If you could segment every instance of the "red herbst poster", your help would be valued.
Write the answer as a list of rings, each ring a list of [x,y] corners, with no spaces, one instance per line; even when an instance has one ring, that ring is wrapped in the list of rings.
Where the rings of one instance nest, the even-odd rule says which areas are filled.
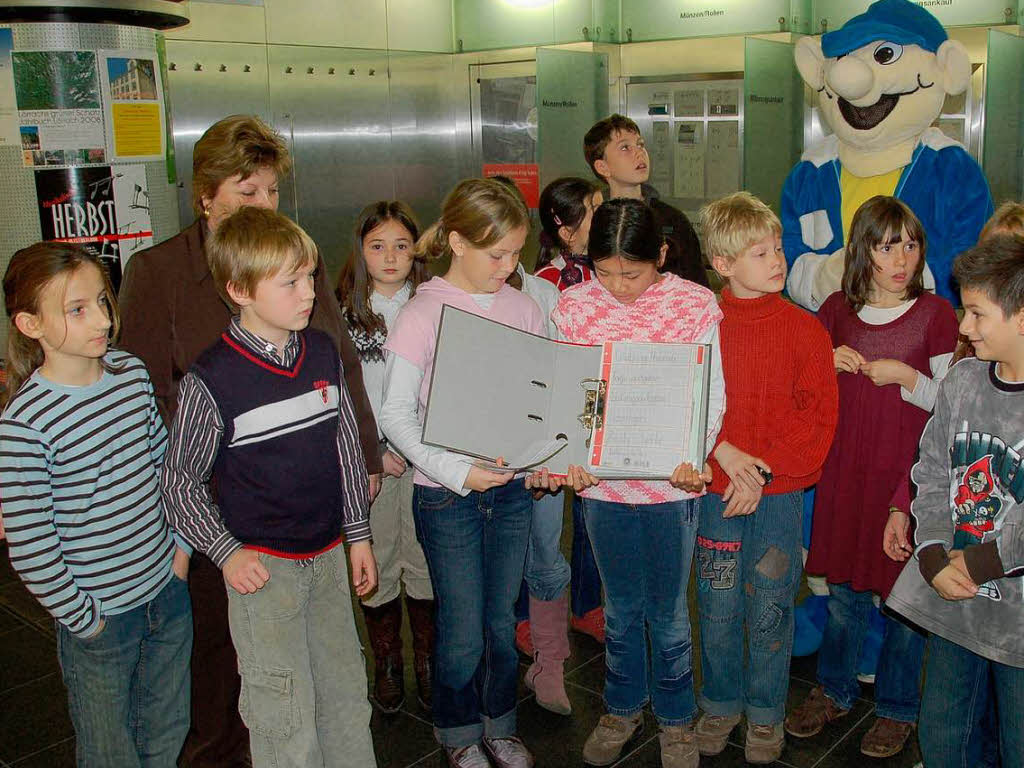
[[[539,172],[537,164],[483,164],[483,177],[488,178],[500,175],[506,176],[513,180],[524,197],[529,208],[536,209],[539,203]]]

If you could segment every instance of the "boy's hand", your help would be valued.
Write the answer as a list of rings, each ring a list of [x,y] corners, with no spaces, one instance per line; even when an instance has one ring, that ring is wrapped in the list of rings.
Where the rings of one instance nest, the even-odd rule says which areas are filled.
[[[566,484],[570,485],[576,492],[578,492],[597,485],[600,483],[600,479],[586,471],[582,466],[574,465],[570,465],[567,473]]]
[[[175,576],[181,580],[187,582],[188,578],[190,560],[188,555],[180,548],[176,547],[174,552],[172,564],[172,570]]]
[[[100,621],[97,627],[93,633],[89,635],[85,638],[90,640],[96,638],[104,631],[106,624],[105,618],[101,617]]]
[[[910,544],[908,536],[910,525],[910,520],[908,515],[900,510],[894,508],[890,512],[883,534],[882,548],[886,555],[896,562],[902,562],[907,560],[913,552],[913,548]]]
[[[404,459],[393,451],[387,450],[382,457],[383,473],[385,476],[400,477],[406,472],[407,465]]]
[[[223,567],[224,578],[228,585],[240,594],[248,594],[256,592],[264,586],[270,577],[268,570],[259,560],[259,551],[241,548],[230,555]]]
[[[756,509],[762,496],[763,488],[759,486],[752,490],[744,486],[740,486],[731,481],[723,494],[722,499],[726,502],[726,506],[722,513],[722,518],[727,518],[752,514]]]
[[[562,480],[549,473],[547,468],[543,468],[530,474],[525,479],[525,487],[534,491],[534,498],[538,499],[548,492],[555,493],[561,489]]]
[[[834,349],[834,366],[837,371],[842,371],[850,373],[859,373],[860,366],[867,362],[864,357],[857,351],[845,345],[842,345]]]
[[[378,579],[377,566],[370,541],[364,540],[352,544],[349,549],[349,559],[351,564],[352,578],[352,584],[357,596],[364,597],[368,595],[376,588]]]
[[[954,553],[951,553],[951,563],[942,569],[933,579],[932,586],[939,595],[947,600],[953,601],[973,598],[979,589],[970,578],[962,573],[958,567],[952,563]]]
[[[746,453],[727,441],[723,441],[715,449],[714,456],[735,487],[749,492],[758,491],[758,495],[765,482],[762,475],[758,470],[758,466],[771,474],[771,469],[768,464],[761,459]],[[724,500],[728,500],[726,496],[722,496]]]
[[[378,473],[374,474],[368,475],[369,502],[372,503],[380,492],[382,484],[382,475]]]
[[[900,361],[891,359],[882,359],[863,363],[859,367],[860,372],[867,376],[876,386],[885,386],[891,384],[898,384],[911,392],[916,388],[918,372],[910,366]]]
[[[678,466],[674,471],[668,482],[674,487],[692,493],[698,493],[704,490],[706,484],[712,481],[712,473],[710,467],[705,463],[703,472],[699,472],[689,463],[685,463]]]

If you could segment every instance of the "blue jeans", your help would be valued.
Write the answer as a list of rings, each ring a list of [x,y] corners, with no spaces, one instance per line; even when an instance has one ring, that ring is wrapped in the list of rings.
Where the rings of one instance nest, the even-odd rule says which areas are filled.
[[[564,592],[570,581],[570,567],[560,549],[560,543],[563,521],[565,494],[547,494],[532,503],[532,523],[524,576],[530,593],[535,599],[547,602],[555,599]]]
[[[802,570],[801,491],[763,496],[754,514],[723,519],[724,504],[720,495],[710,493],[701,498],[696,551],[703,679],[704,683],[699,700],[702,709],[710,715],[732,716],[744,713],[752,724],[777,724],[784,720],[794,628],[794,604]]]
[[[444,488],[415,485],[413,504],[417,537],[425,553],[435,595],[436,619],[432,717],[440,742],[447,747],[462,747],[478,742],[482,736],[501,738],[515,734],[518,659],[514,641],[515,623],[513,606],[522,581],[532,514],[532,497],[522,480],[514,479],[507,484],[482,493],[473,491],[464,497]]]
[[[571,558],[570,601],[572,616],[580,617],[601,606],[601,579],[594,556],[592,545],[587,531],[583,509],[583,499],[575,494],[572,505],[573,517],[573,534]]]
[[[687,590],[697,526],[696,503],[692,500],[642,505],[632,505],[584,499],[584,513],[599,571],[605,587],[606,675],[604,698],[608,713],[628,717],[637,714],[649,700],[660,725],[678,725],[690,722],[696,713],[692,674],[692,644],[687,602]],[[652,653],[648,660],[648,637]]]
[[[874,606],[872,592],[852,590],[848,584],[833,584],[829,583],[828,614],[821,647],[819,651],[817,676],[826,693],[840,708],[849,709],[861,691],[856,677],[858,660]],[[884,612],[885,628],[875,681],[876,712],[878,716],[904,722],[916,722],[919,713],[921,673],[925,639],[921,634]]]
[[[191,604],[187,584],[172,574],[163,589],[150,602],[120,614],[105,617],[105,625],[98,636],[84,639],[71,634],[63,625],[57,624],[58,655],[69,702],[69,711],[76,735],[76,757],[79,768],[173,768],[189,728],[190,689],[189,665],[192,643]]]
[[[933,633],[928,639],[928,663],[919,723],[919,743],[924,764],[930,768],[972,768],[976,766],[997,764],[993,754],[997,736],[1002,768],[1024,768],[1024,733],[1020,725],[1024,710],[1024,670],[991,661]]]

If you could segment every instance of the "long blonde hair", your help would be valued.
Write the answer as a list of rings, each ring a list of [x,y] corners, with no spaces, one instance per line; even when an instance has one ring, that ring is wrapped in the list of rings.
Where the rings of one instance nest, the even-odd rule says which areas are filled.
[[[492,179],[467,179],[459,183],[445,198],[440,219],[430,226],[417,241],[414,252],[417,257],[429,260],[437,260],[450,255],[449,234],[455,231],[474,248],[486,248],[498,242],[512,231],[522,227],[529,228],[529,213],[521,199],[504,185]]]
[[[95,266],[101,274],[107,294],[111,321],[111,338],[116,338],[120,327],[114,292],[106,269],[96,256],[76,245],[52,242],[39,242],[15,252],[4,275],[3,286],[6,313],[9,319],[7,350],[7,381],[6,392],[0,392],[0,406],[4,405],[43,362],[45,357],[39,341],[26,336],[17,327],[13,319],[20,313],[39,314],[42,292],[54,279],[69,275],[87,264]]]

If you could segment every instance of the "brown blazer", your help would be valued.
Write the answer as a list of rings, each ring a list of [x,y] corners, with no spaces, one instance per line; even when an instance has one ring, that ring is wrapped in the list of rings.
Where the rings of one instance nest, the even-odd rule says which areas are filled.
[[[174,237],[131,257],[119,295],[121,322],[120,347],[142,359],[148,367],[160,411],[169,429],[177,408],[178,385],[199,355],[216,341],[228,325],[232,313],[214,287],[204,250],[205,226],[199,220]],[[367,472],[375,475],[382,471],[376,423],[362,381],[361,365],[350,339],[346,323],[327,283],[325,266],[321,256],[315,281],[316,301],[310,325],[329,334],[338,345],[347,387],[353,400]]]

